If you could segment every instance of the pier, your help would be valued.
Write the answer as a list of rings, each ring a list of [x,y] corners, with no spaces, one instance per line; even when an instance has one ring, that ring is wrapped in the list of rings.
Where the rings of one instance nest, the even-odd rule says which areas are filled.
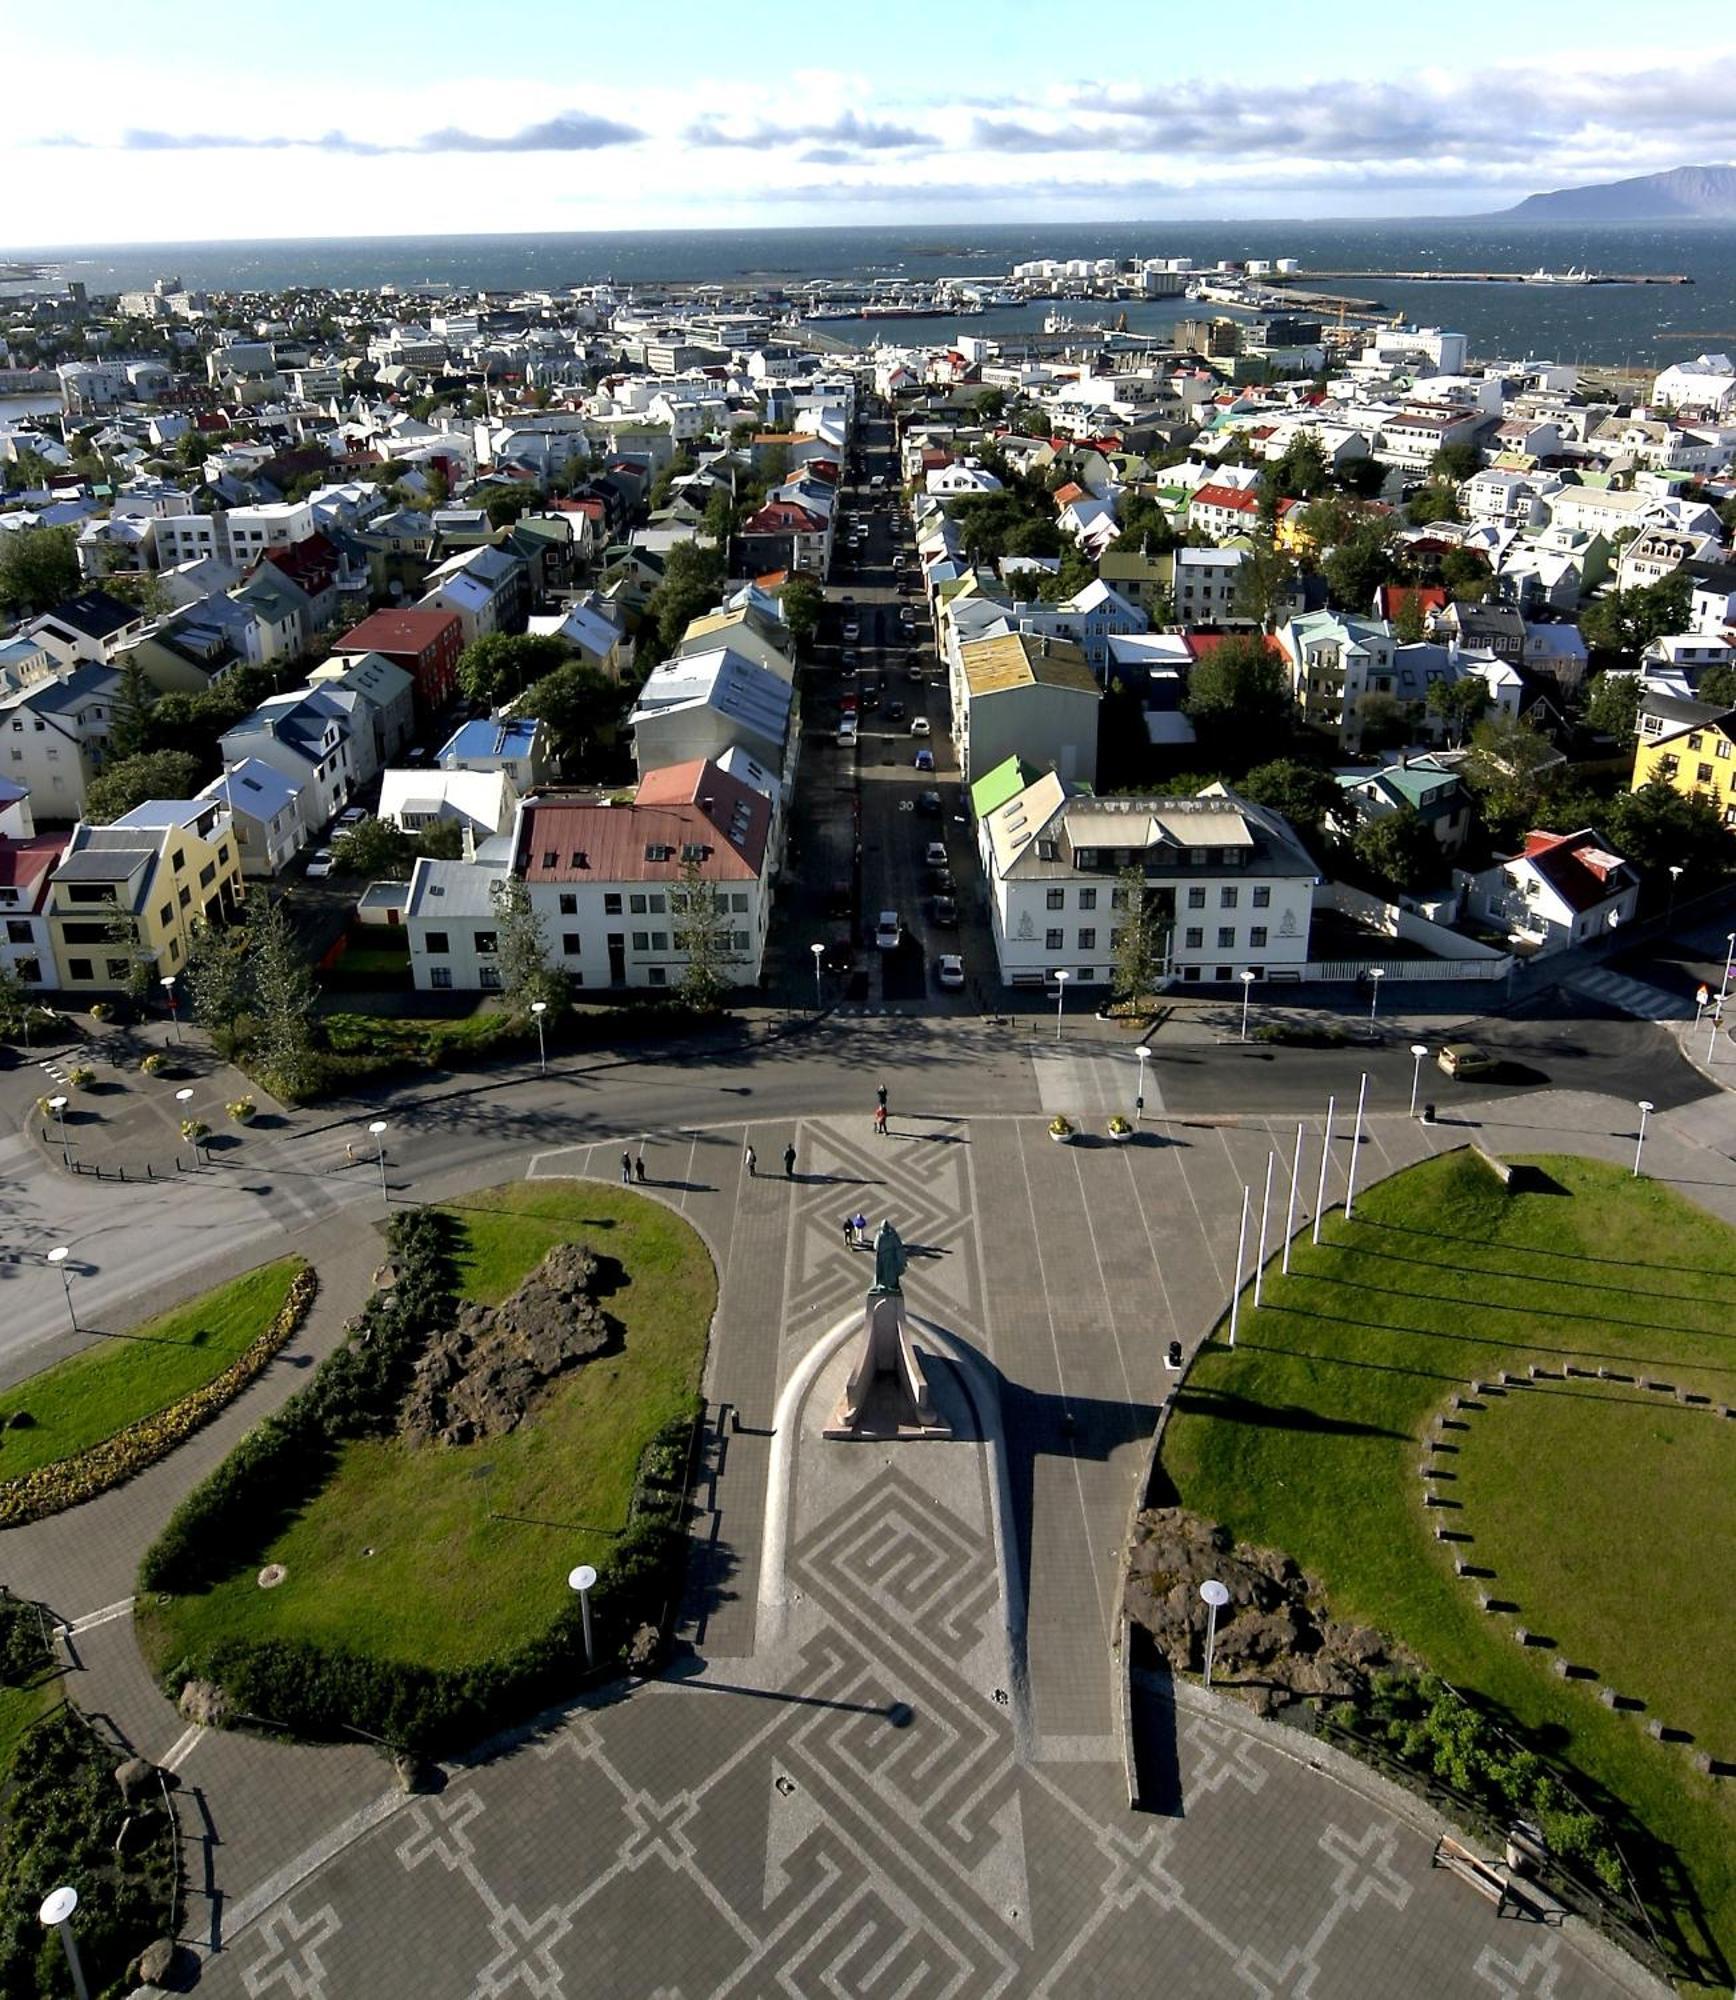
[[[1420,283],[1472,283],[1534,285],[1542,288],[1600,286],[1688,286],[1695,281],[1687,274],[1629,273],[1588,273],[1577,275],[1469,270],[1311,270],[1297,273],[1262,274],[1260,283],[1288,288],[1293,280],[1342,280]]]

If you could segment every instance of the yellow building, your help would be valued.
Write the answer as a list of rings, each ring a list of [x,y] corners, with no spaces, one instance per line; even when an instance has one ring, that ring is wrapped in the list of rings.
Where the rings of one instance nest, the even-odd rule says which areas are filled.
[[[173,975],[185,965],[195,920],[221,921],[239,913],[244,893],[231,815],[214,799],[148,801],[107,827],[78,824],[52,882],[46,911],[60,983],[66,991],[87,994],[125,989],[137,962],[149,961],[158,980]]]
[[[1642,738],[1636,745],[1632,787],[1636,792],[1654,780],[1661,780],[1686,797],[1701,796],[1713,803],[1725,827],[1736,827],[1736,711],[1726,715],[1675,730],[1649,741]]]

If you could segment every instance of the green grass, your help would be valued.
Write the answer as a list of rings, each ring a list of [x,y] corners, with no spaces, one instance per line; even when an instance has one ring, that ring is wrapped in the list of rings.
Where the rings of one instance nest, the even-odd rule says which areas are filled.
[[[1165,1440],[1164,1466],[1181,1504],[1224,1522],[1242,1540],[1284,1548],[1323,1579],[1337,1614],[1390,1631],[1455,1684],[1483,1695],[1625,1803],[1687,1868],[1712,1936],[1736,1953],[1736,1801],[1730,1784],[1695,1775],[1681,1746],[1652,1742],[1639,1720],[1603,1709],[1594,1683],[1564,1684],[1550,1672],[1551,1653],[1516,1648],[1510,1618],[1481,1614],[1423,1506],[1419,1443],[1434,1413],[1469,1380],[1535,1362],[1649,1374],[1729,1402],[1736,1352],[1728,1327],[1736,1233],[1659,1185],[1583,1159],[1534,1160],[1554,1190],[1507,1194],[1474,1156],[1461,1151],[1418,1166],[1367,1192],[1352,1224],[1332,1217],[1320,1248],[1298,1241],[1289,1278],[1269,1276],[1263,1309],[1243,1311],[1236,1351],[1217,1337],[1196,1362]],[[1728,1635],[1736,1626],[1736,1425],[1632,1386],[1573,1380],[1517,1391],[1473,1415],[1443,1492],[1463,1503],[1447,1517],[1476,1537],[1468,1553],[1500,1573],[1489,1589],[1520,1604],[1519,1619],[1725,1759],[1736,1755],[1736,1713],[1729,1698]]]
[[[283,1305],[303,1259],[291,1256],[260,1267],[155,1320],[101,1342],[0,1394],[0,1427],[25,1412],[32,1421],[28,1426],[0,1430],[0,1478],[11,1479],[84,1450],[127,1426],[165,1408],[218,1375],[263,1332]]]
[[[177,1599],[141,1620],[142,1637],[158,1664],[231,1636],[303,1638],[392,1660],[461,1667],[502,1654],[547,1628],[566,1600],[568,1571],[582,1561],[606,1568],[613,1539],[624,1525],[641,1451],[660,1427],[689,1408],[698,1389],[716,1294],[715,1272],[701,1239],[679,1215],[622,1187],[543,1181],[510,1185],[469,1199],[452,1211],[461,1225],[460,1284],[464,1297],[498,1303],[558,1242],[581,1241],[620,1266],[625,1280],[604,1303],[626,1329],[620,1351],[595,1358],[554,1389],[514,1434],[472,1446],[408,1448],[396,1439],[355,1441],[344,1449],[332,1480],[260,1560],[284,1564],[288,1580],[270,1592],[258,1589],[254,1568],[201,1596]]]
[[[0,1685],[0,1794],[4,1791],[20,1741],[31,1723],[44,1713],[61,1697],[61,1685],[57,1676],[50,1676],[35,1684],[24,1687]]]

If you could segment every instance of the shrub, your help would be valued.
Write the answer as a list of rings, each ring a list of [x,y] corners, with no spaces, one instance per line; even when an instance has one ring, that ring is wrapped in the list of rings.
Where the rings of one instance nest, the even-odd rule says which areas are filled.
[[[1131,1133],[1133,1129],[1131,1122],[1121,1114],[1117,1113],[1111,1115],[1108,1121],[1108,1130],[1113,1137],[1124,1137]]]
[[[111,1011],[109,1004],[99,1000],[94,1000],[88,1010],[93,1021],[101,1022],[109,1018]]]
[[[95,1071],[83,1065],[72,1068],[67,1074],[67,1083],[69,1088],[77,1090],[89,1089],[95,1081]]]
[[[45,1635],[43,1608],[33,1601],[12,1596],[9,1592],[0,1596],[0,1686],[28,1687],[53,1666],[53,1656]]]
[[[140,1066],[143,1073],[153,1077],[161,1074],[168,1068],[168,1058],[161,1052],[152,1052],[142,1059]]]
[[[1063,1139],[1071,1137],[1076,1128],[1064,1115],[1058,1114],[1050,1120],[1047,1130],[1052,1138]]]
[[[210,1127],[206,1122],[196,1118],[186,1118],[181,1121],[180,1128],[181,1138],[196,1145],[209,1135]]]
[[[256,1100],[251,1096],[244,1096],[239,1099],[227,1102],[225,1108],[230,1119],[239,1124],[246,1124],[256,1116],[257,1109]]]

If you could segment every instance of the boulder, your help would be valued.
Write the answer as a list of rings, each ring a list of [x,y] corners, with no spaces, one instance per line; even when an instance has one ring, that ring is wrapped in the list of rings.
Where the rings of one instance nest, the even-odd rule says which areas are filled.
[[[136,1978],[145,1985],[159,1985],[169,1980],[177,1970],[178,1946],[173,1939],[159,1938],[146,1947],[137,1959],[135,1967]]]
[[[626,1661],[630,1673],[636,1677],[645,1678],[655,1673],[660,1663],[662,1648],[662,1636],[657,1626],[646,1622],[637,1628],[627,1648]]]
[[[129,1806],[133,1805],[148,1788],[154,1789],[157,1768],[144,1758],[132,1757],[118,1766],[114,1775],[123,1799]]]
[[[229,1696],[219,1684],[199,1679],[191,1679],[183,1685],[177,1704],[180,1714],[190,1722],[212,1728],[226,1727],[231,1710]]]

